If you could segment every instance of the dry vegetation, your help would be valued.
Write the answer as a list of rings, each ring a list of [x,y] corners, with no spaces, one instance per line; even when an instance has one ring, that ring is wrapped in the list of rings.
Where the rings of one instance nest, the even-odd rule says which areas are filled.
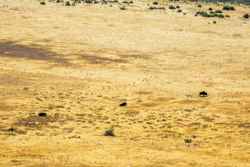
[[[129,3],[108,2],[107,4],[98,3],[92,4],[84,3],[73,6],[67,6],[62,2],[57,3],[45,1],[41,4],[36,0],[0,0],[0,166],[41,167],[170,167],[250,167],[250,82],[250,22],[245,15],[250,11],[247,6],[235,5],[235,10],[224,10],[221,4],[200,4],[192,2],[147,3],[140,1]],[[201,17],[197,12],[207,11],[209,15],[215,10],[223,10],[223,15],[230,17]]]

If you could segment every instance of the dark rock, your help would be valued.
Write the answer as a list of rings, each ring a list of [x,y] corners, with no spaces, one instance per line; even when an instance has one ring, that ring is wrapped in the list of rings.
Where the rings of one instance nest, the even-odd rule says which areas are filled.
[[[200,97],[207,97],[208,95],[208,93],[204,91],[201,91],[199,94]]]
[[[122,107],[127,106],[127,102],[123,102],[118,106]]]
[[[47,117],[47,113],[43,112],[41,112],[37,114],[39,115],[37,116],[42,117]]]

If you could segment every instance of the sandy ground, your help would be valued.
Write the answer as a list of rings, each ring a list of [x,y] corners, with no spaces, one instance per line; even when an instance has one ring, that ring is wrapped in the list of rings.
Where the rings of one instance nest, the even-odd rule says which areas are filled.
[[[35,0],[0,0],[0,166],[41,167],[184,167],[250,167],[250,29],[250,22],[241,18],[243,14],[250,11],[248,7],[236,6],[236,11],[226,12],[232,17],[223,19],[195,17],[194,13],[199,10],[196,3],[178,3],[187,14],[185,15],[167,9],[150,11],[146,3],[137,2],[123,11],[116,5],[83,5],[68,7],[52,3],[42,6]],[[115,137],[104,136],[104,131],[114,126]],[[208,91],[208,97],[199,97],[199,92],[203,90]],[[220,9],[220,5],[203,4],[204,10],[211,6]],[[48,117],[38,117],[39,112],[46,112]],[[118,106],[126,100],[127,106]]]

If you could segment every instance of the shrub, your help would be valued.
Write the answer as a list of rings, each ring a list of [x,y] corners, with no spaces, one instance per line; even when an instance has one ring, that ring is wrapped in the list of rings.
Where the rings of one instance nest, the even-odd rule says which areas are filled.
[[[46,2],[43,1],[39,3],[42,5],[46,5]]]
[[[192,139],[187,139],[189,138],[185,139],[184,138],[184,142],[187,144],[191,144],[192,143]]]
[[[71,6],[70,2],[68,1],[66,1],[65,6]]]
[[[196,16],[201,15],[199,16],[206,17],[213,17],[224,18],[224,14],[220,13],[216,13],[212,11],[209,13],[205,11],[201,11],[199,12],[198,12],[194,15]]]
[[[121,6],[120,9],[121,10],[126,10],[126,7],[125,6]]]
[[[197,15],[199,15],[203,17],[210,17],[209,13],[204,11],[200,11],[202,12],[197,12]]]
[[[215,13],[223,13],[223,11],[219,10],[215,10]]]
[[[224,5],[223,8],[223,10],[232,11],[234,11],[235,10],[234,6],[228,5]]]
[[[161,7],[151,6],[148,8],[151,10],[165,10],[165,7]]]
[[[245,14],[244,13],[243,18],[248,19],[250,16],[249,14]]]
[[[172,5],[171,6],[170,4],[169,9],[173,10],[177,8],[176,7]]]
[[[112,127],[108,129],[107,129],[104,134],[104,136],[110,136],[114,137],[115,136],[114,132],[114,128]]]
[[[154,0],[153,5],[158,5],[158,3],[159,2],[155,1]]]
[[[215,17],[222,18],[226,17],[224,15],[220,13],[216,13]]]
[[[180,9],[176,11],[179,13],[181,13],[183,11]]]

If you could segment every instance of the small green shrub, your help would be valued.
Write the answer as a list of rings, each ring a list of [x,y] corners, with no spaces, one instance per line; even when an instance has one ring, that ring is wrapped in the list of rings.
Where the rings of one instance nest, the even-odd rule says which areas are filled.
[[[112,127],[108,129],[107,129],[104,134],[104,136],[110,136],[114,137],[115,136],[114,132],[114,128]]]
[[[205,11],[200,11],[202,12],[198,12],[198,16],[199,15],[203,17],[210,17],[210,14],[209,13]]]
[[[224,5],[223,8],[223,10],[230,11],[234,11],[235,10],[234,6],[228,5]]]

